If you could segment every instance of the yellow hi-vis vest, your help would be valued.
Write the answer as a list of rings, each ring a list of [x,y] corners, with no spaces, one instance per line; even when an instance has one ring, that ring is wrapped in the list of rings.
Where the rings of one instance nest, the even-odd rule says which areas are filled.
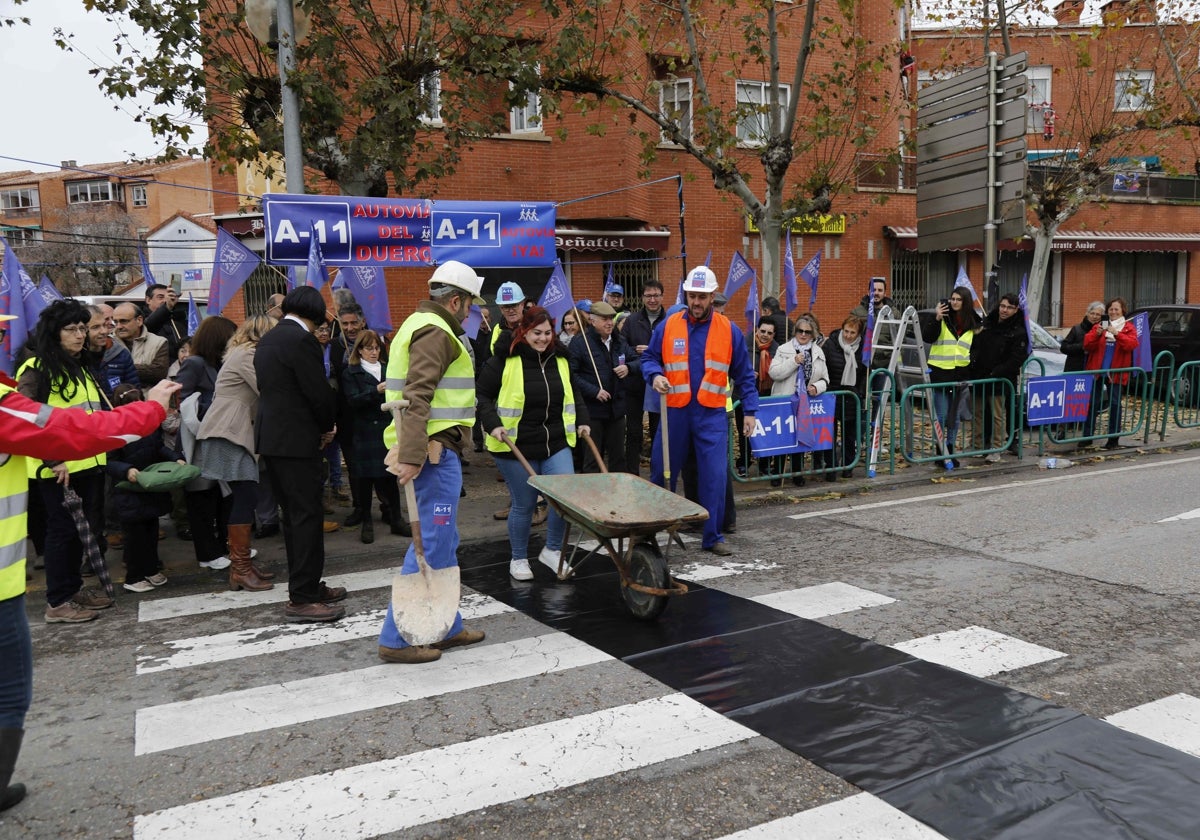
[[[74,393],[69,400],[63,396],[56,383],[52,384],[46,403],[54,408],[84,408],[89,414],[103,409],[103,405],[99,391],[92,377],[86,371],[82,382],[75,382]],[[103,453],[89,458],[65,462],[70,473],[77,473],[91,468],[102,467],[106,464],[106,455]],[[51,479],[54,475],[37,459],[27,458],[27,473],[29,479]],[[18,377],[30,368],[40,368],[39,360],[35,357],[26,361],[19,370]],[[42,376],[47,375],[41,371]]]
[[[426,432],[428,437],[455,426],[462,426],[469,430],[475,422],[475,392],[474,365],[462,339],[452,331],[443,318],[431,312],[416,312],[404,321],[392,345],[392,352],[385,378],[385,397],[388,402],[402,398],[410,361],[410,345],[413,335],[420,329],[431,326],[444,330],[461,349],[437,385],[431,400]],[[396,444],[396,431],[394,422],[384,430],[384,444],[390,448]]]
[[[949,370],[968,367],[970,360],[969,356],[974,332],[968,328],[961,336],[955,337],[945,318],[943,318],[939,335],[931,347],[928,359],[929,364],[940,369]]]
[[[28,483],[26,457],[2,453],[0,457],[0,601],[11,599],[26,593],[25,569],[27,524],[26,520]],[[15,390],[9,386],[0,384],[0,398]]]
[[[525,400],[524,375],[523,366],[519,357],[510,355],[505,364],[500,391],[497,400],[497,411],[509,439],[516,445],[517,429],[523,411]],[[576,411],[567,360],[559,354],[556,358],[558,372],[563,385],[563,413],[562,418],[568,445],[574,448],[576,441]],[[484,438],[487,449],[494,452],[509,452],[508,446],[488,435]]]

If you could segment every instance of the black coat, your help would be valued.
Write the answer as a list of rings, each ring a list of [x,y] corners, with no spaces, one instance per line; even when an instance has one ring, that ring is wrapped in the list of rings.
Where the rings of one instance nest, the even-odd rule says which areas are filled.
[[[597,419],[612,419],[626,416],[628,404],[626,386],[613,370],[623,362],[630,369],[626,379],[633,377],[641,378],[640,369],[640,359],[619,331],[613,331],[607,350],[594,329],[587,328],[573,339],[567,350],[573,380],[578,386],[578,391],[582,394],[590,416]],[[605,402],[598,401],[597,396],[601,387],[610,394],[611,399]]]
[[[256,450],[261,455],[302,458],[321,458],[320,437],[335,426],[335,395],[326,378],[321,348],[316,338],[299,323],[286,318],[266,333],[257,346],[254,362],[260,392],[255,433]]]
[[[982,330],[973,337],[970,356],[970,373],[972,379],[999,378],[1016,384],[1022,367],[1029,354],[1028,338],[1025,327],[1023,310],[1019,309],[1004,323],[999,322],[998,310],[994,310],[985,317]]]
[[[855,354],[855,362],[857,371],[855,385],[848,389],[841,385],[842,376],[845,369],[845,355],[839,342],[841,330],[837,329],[829,336],[824,347],[825,359],[829,377],[828,384],[828,391],[851,390],[861,396],[865,396],[868,377],[866,366],[862,363],[861,340],[859,345],[859,349]]]
[[[348,438],[343,438],[343,453],[351,465],[351,471],[356,478],[383,478],[386,474],[384,459],[388,451],[383,441],[383,432],[393,418],[381,410],[385,395],[376,389],[380,381],[359,365],[348,365],[341,373],[341,394],[346,404],[350,422],[351,431]]]
[[[156,429],[152,433],[107,454],[106,471],[116,481],[125,481],[131,467],[140,470],[160,462],[182,460],[183,454],[165,446],[161,429]],[[112,497],[118,519],[123,522],[131,522],[155,519],[170,512],[172,507],[172,500],[169,492],[145,493],[114,487]]]
[[[1083,344],[1084,337],[1096,326],[1085,316],[1081,323],[1072,327],[1060,343],[1060,348],[1066,357],[1064,364],[1064,372],[1084,371],[1086,355]]]

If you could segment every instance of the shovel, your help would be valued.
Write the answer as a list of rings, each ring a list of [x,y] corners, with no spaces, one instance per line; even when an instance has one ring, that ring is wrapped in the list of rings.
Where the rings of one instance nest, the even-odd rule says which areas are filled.
[[[460,571],[457,565],[443,569],[433,569],[427,564],[424,553],[418,507],[413,481],[401,485],[404,494],[412,532],[412,545],[418,567],[417,573],[394,575],[392,585],[392,607],[394,620],[400,636],[414,646],[434,644],[445,639],[457,617],[461,592]],[[381,409],[392,413],[399,441],[403,411],[411,404],[403,399],[383,404]]]
[[[667,416],[667,395],[663,392],[660,396],[660,420],[659,425],[661,436],[661,443],[663,466],[664,488],[676,492],[671,483],[671,476],[670,455]]]

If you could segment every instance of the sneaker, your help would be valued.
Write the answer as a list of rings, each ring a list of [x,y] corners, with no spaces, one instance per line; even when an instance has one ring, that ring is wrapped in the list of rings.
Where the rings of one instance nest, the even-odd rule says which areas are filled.
[[[139,581],[132,583],[128,583],[123,584],[123,588],[127,591],[137,593],[145,593],[155,590],[155,585],[148,580]]]
[[[73,596],[72,601],[85,609],[94,610],[106,609],[112,606],[114,602],[112,598],[97,590],[89,588],[83,588]]]
[[[531,570],[527,559],[515,559],[511,560],[509,569],[511,577],[517,580],[524,581],[533,579],[533,574]]]
[[[985,462],[992,464],[999,463],[1002,459],[1002,454],[998,452],[994,452],[987,455],[984,459]]]
[[[222,570],[227,569],[230,565],[230,559],[226,556],[221,556],[209,561],[204,561],[199,563],[200,567],[216,570]]]
[[[148,577],[147,580],[152,586],[157,587],[163,586],[168,582],[168,578],[163,573],[159,572]]]
[[[543,548],[539,555],[538,560],[549,568],[556,574],[558,573],[561,556],[561,550],[554,550],[547,548]]]
[[[47,606],[44,616],[45,623],[81,623],[93,620],[98,617],[98,613],[92,610],[85,609],[73,601],[68,601],[56,607]]]

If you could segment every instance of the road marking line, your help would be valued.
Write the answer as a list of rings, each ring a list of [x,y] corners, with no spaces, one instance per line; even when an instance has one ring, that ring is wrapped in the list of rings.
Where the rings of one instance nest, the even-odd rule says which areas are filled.
[[[728,835],[718,840],[794,840],[799,837],[808,840],[910,840],[946,840],[945,836],[867,792],[855,795]]]
[[[892,645],[896,649],[921,659],[955,669],[980,678],[1064,657],[1066,654],[981,627],[973,626],[957,630],[944,632]]]
[[[202,697],[139,709],[135,716],[135,756],[362,711],[608,661],[612,657],[561,632],[541,636],[463,649],[418,669],[389,664]]]
[[[659,763],[753,738],[756,734],[678,693],[386,760],[343,769],[158,811],[135,818],[134,837],[203,838],[223,837],[260,838],[300,837],[345,840],[378,836]],[[415,671],[402,670],[407,678]]]
[[[860,609],[894,603],[895,599],[841,582],[832,582],[793,590],[766,594],[750,599],[757,602],[803,618],[817,619]]]
[[[672,576],[682,578],[689,581],[698,582],[752,572],[773,570],[780,568],[779,564],[769,561],[756,560],[748,562],[728,561],[717,564],[711,564],[700,562],[689,563],[676,568],[672,568]]]
[[[840,514],[861,512],[876,509],[932,501],[961,496],[1075,480],[1082,477],[1091,478],[1101,475],[1148,469],[1158,469],[1164,466],[1192,463],[1200,460],[1200,455],[1145,464],[1135,464],[1109,468],[1100,468],[1067,474],[1020,481],[1014,481],[983,487],[969,488],[931,494],[910,498],[889,500],[858,505],[851,505],[790,515],[788,519],[799,520]]]
[[[1111,715],[1105,721],[1129,732],[1142,736],[1195,756],[1200,756],[1200,699],[1184,693],[1179,693]]]
[[[1200,509],[1194,509],[1175,516],[1168,517],[1157,521],[1157,524],[1160,524],[1170,522],[1190,520],[1191,519],[1200,518]]]
[[[285,623],[139,646],[136,655],[136,673],[140,675],[316,646],[378,636],[387,609],[382,609],[351,615],[333,624],[301,624]],[[460,610],[463,620],[467,621],[514,611],[512,607],[487,596],[464,591],[460,603]]]

